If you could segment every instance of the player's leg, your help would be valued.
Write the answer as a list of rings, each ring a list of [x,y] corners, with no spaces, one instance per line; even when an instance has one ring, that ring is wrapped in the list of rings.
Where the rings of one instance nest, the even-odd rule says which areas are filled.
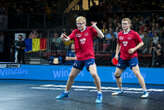
[[[115,92],[112,93],[113,96],[118,95],[123,93],[122,86],[122,82],[121,75],[123,71],[123,69],[116,67],[115,76],[116,82],[119,89],[119,91]]]
[[[80,70],[76,68],[73,67],[70,74],[68,79],[67,82],[66,88],[65,91],[70,91],[70,89],[73,83],[75,78],[78,74],[79,72],[80,74]]]
[[[140,72],[139,67],[137,64],[135,67],[132,67],[132,70],[138,79],[140,84],[144,91],[145,89],[146,91],[146,87],[145,84],[144,79]]]
[[[148,97],[149,94],[148,94],[145,83],[144,79],[140,72],[140,70],[138,65],[137,65],[133,67],[132,66],[132,70],[138,79],[139,83],[141,86],[144,92],[144,93],[141,97],[141,98],[145,98]]]
[[[122,69],[118,68],[116,68],[115,76],[117,85],[119,88],[120,90],[122,87],[122,80],[121,75],[123,71]]]
[[[96,103],[102,103],[102,98],[103,100],[101,89],[101,82],[99,77],[97,73],[96,64],[93,64],[89,66],[89,69],[90,73],[94,79],[94,82],[97,88],[97,94]]]
[[[140,70],[138,64],[138,59],[137,58],[133,58],[129,61],[130,67],[131,68],[133,72],[136,76],[138,79],[139,83],[143,89],[144,93],[145,94],[140,97],[144,98],[148,97],[149,94],[148,94],[145,83],[144,79],[140,72]]]
[[[102,103],[102,98],[103,100],[101,89],[101,82],[99,77],[97,73],[97,68],[96,67],[95,60],[93,59],[89,59],[86,63],[87,68],[94,79],[94,82],[97,88],[97,94],[96,103]]]
[[[100,79],[97,73],[96,64],[93,64],[89,66],[89,71],[93,78],[94,78],[94,82],[97,88],[97,91],[101,91],[101,84]]]
[[[67,97],[68,97],[69,93],[70,90],[75,78],[78,74],[79,72],[80,74],[80,69],[81,71],[84,65],[81,61],[75,61],[74,63],[71,71],[69,77],[67,81],[66,87],[64,92],[56,97],[56,99],[61,99]]]
[[[117,85],[119,89],[118,91],[112,93],[113,96],[122,94],[123,93],[122,86],[122,82],[121,75],[124,70],[125,70],[128,65],[128,64],[127,60],[124,60],[120,58],[119,59],[115,72],[115,77]]]

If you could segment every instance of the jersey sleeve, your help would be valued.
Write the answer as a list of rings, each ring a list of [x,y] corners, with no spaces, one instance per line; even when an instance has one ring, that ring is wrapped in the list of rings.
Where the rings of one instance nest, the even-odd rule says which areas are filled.
[[[120,44],[120,39],[119,41],[120,33],[121,32],[118,32],[117,43]]]
[[[96,37],[98,34],[96,30],[92,27],[89,29],[91,29],[93,37]]]
[[[74,39],[75,37],[75,30],[73,30],[71,34],[68,36],[70,39]]]
[[[136,40],[137,44],[138,43],[142,42],[142,40],[140,36],[137,32],[135,32]]]

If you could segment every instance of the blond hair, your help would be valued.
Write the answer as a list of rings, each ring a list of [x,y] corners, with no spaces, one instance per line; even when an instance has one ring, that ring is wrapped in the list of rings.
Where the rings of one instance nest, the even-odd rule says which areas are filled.
[[[76,22],[82,22],[86,23],[86,18],[83,16],[79,16],[76,18]]]
[[[129,24],[131,24],[131,22],[130,18],[123,18],[122,21],[128,21]]]

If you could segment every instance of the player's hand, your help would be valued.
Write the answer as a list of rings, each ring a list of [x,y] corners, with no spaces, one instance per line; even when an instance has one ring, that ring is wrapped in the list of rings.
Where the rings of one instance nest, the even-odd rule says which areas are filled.
[[[64,40],[68,38],[68,36],[64,33],[63,32],[60,36],[61,39]]]
[[[129,49],[128,52],[129,54],[133,54],[135,51],[135,49],[133,48]]]
[[[92,27],[96,26],[97,22],[91,21]]]
[[[118,60],[118,55],[115,55],[114,58]]]

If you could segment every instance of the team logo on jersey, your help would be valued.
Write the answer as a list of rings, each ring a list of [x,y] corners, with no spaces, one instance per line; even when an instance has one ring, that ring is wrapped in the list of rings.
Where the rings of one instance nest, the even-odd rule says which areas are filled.
[[[123,46],[127,46],[128,45],[128,41],[123,41],[122,44],[123,42]]]
[[[120,35],[119,40],[123,40],[124,38],[125,37],[121,36]]]
[[[76,34],[76,37],[81,37],[81,34]]]
[[[86,38],[82,38],[81,40],[80,38],[80,44],[85,44],[86,40]]]
[[[88,36],[88,32],[83,34],[85,35],[83,36]]]

